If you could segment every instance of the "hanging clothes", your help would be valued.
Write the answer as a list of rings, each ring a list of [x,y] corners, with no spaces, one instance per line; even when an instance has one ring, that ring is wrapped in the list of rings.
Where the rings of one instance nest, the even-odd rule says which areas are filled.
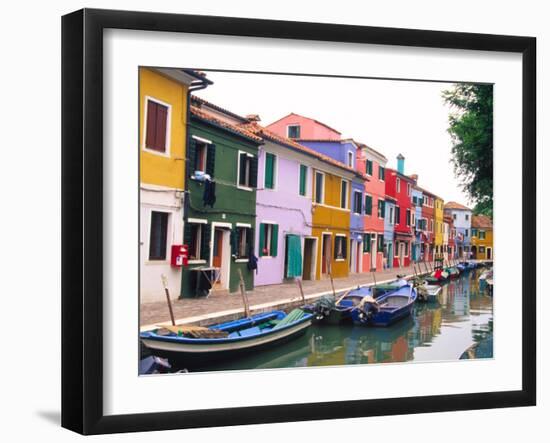
[[[297,235],[288,234],[287,237],[287,273],[286,277],[289,278],[302,277],[302,265],[301,242],[300,237]]]
[[[210,180],[205,180],[204,185],[203,204],[206,208],[206,206],[210,206],[213,208],[216,201],[215,188],[216,183]]]

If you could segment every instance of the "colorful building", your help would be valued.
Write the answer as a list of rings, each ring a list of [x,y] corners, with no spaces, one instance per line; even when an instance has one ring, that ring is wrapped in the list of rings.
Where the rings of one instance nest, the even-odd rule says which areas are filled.
[[[258,162],[258,147],[264,142],[260,137],[233,122],[235,114],[198,99],[194,99],[191,108],[189,131],[190,135],[187,156],[187,180],[184,240],[188,246],[189,265],[183,270],[182,297],[195,296],[197,279],[211,268],[219,269],[219,276],[213,290],[237,291],[242,274],[246,289],[253,289],[254,273],[248,267],[250,256],[254,253],[256,234],[256,197]],[[259,233],[260,249],[267,248],[269,255],[277,256],[277,228]]]
[[[454,226],[456,230],[456,235],[455,242],[457,251],[457,258],[462,259],[470,259],[471,229],[471,223],[472,213],[471,209],[457,202],[452,201],[444,204],[444,213],[449,215],[452,217]]]
[[[397,170],[391,169],[387,169],[385,178],[386,190],[386,194],[396,199],[395,213],[394,234],[395,240],[393,264],[394,267],[406,267],[410,265],[410,253],[415,231],[411,224],[413,207],[412,206],[412,190],[415,184],[415,180],[405,174],[405,159],[400,153],[397,158]]]
[[[363,261],[363,272],[369,272],[374,269],[381,270],[384,268],[385,218],[385,178],[387,158],[383,155],[372,148],[362,143],[356,143],[359,147],[356,163],[356,169],[363,173],[368,177],[368,181],[365,181],[364,190],[365,195],[363,208],[364,218]]]
[[[386,195],[383,204],[381,205],[384,218],[384,245],[383,249],[384,267],[386,269],[394,267],[394,236],[395,214],[395,209],[397,201],[393,196]]]
[[[483,215],[472,215],[471,232],[471,248],[472,258],[480,260],[494,260],[493,243],[493,224],[490,217]]]
[[[433,261],[435,257],[435,218],[434,211],[436,195],[422,188],[418,188],[422,191],[423,196],[422,201],[421,216],[422,218],[420,223],[421,233],[421,252],[423,261]]]
[[[292,139],[319,140],[341,140],[341,133],[327,125],[314,119],[302,116],[294,113],[291,113],[267,126],[268,129],[280,136]]]
[[[411,257],[413,261],[417,262],[422,260],[422,212],[423,192],[416,184],[412,191],[412,203],[414,218],[412,221],[412,225],[414,228],[414,238],[412,248],[412,255]],[[411,178],[417,182],[419,176],[415,175],[411,175]]]
[[[188,113],[187,107],[190,90],[205,88],[210,82],[203,76],[192,70],[143,68],[139,68],[139,102],[140,118],[139,122],[140,212],[140,295],[142,301],[164,300],[165,296],[161,276],[166,275],[170,293],[176,296],[181,292],[181,267],[171,265],[171,246],[183,245],[183,193],[186,188],[185,167]]]
[[[444,236],[444,260],[450,260],[456,258],[455,242],[456,230],[454,227],[453,220],[451,216],[445,213],[443,222],[445,227]]]
[[[438,258],[440,258],[443,256],[444,244],[444,224],[443,220],[444,206],[444,200],[437,196],[435,197],[434,218],[435,223],[434,226],[434,237],[435,253]]]

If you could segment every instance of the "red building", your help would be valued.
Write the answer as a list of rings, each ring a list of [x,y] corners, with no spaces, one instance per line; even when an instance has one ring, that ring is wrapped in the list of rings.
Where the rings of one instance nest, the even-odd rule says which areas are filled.
[[[405,267],[410,265],[411,249],[415,231],[412,225],[414,207],[412,205],[412,190],[415,185],[415,180],[404,174],[404,157],[400,154],[397,158],[398,170],[387,169],[385,183],[387,195],[396,199],[394,227],[394,248],[393,267]]]
[[[418,188],[423,192],[422,212],[422,223],[421,221],[422,231],[421,254],[423,261],[434,261],[435,243],[435,220],[434,222],[435,215],[434,211],[436,195],[424,189]]]

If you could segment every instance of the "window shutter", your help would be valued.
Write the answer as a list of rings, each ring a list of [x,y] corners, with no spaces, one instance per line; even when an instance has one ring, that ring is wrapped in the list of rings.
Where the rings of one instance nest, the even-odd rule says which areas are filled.
[[[380,199],[381,205],[381,218],[385,218],[385,201],[381,200]]]
[[[147,118],[145,132],[146,130],[146,139],[145,143],[147,148],[154,148],[155,143],[156,139],[156,109],[157,109],[156,105],[157,104],[148,99],[147,104]]]
[[[265,232],[265,224],[261,223],[259,229],[259,247],[258,256],[260,257],[264,256],[263,250],[265,246],[264,242]]]
[[[239,160],[239,175],[238,182],[239,184],[244,186],[246,182],[246,176],[245,178],[246,168],[246,154],[242,153],[239,153],[238,162]]]
[[[278,248],[278,226],[279,225],[276,224],[272,225],[271,240],[271,254],[269,254],[273,257],[277,256]]]
[[[250,187],[255,188],[257,187],[258,164],[258,159],[256,155],[250,159]]]
[[[166,107],[161,105],[157,105],[157,109],[156,118],[157,121],[156,126],[156,141],[155,145],[157,150],[164,152],[166,151],[166,141],[167,121],[168,111]]]
[[[247,247],[247,251],[245,251],[247,257],[250,257],[251,253],[254,249],[254,229],[250,228],[246,230],[246,234],[247,238],[246,237]]]
[[[193,176],[195,167],[196,159],[196,146],[197,142],[194,138],[190,137],[187,149],[187,167],[188,177],[189,177]]]
[[[299,193],[302,197],[306,195],[306,185],[307,171],[307,167],[304,165],[300,165],[300,184]]]
[[[373,201],[372,196],[368,195],[366,195],[365,202],[365,213],[368,215],[372,215],[372,203]]]
[[[189,248],[191,244],[191,225],[190,223],[186,223],[185,225],[184,232],[184,244]]]
[[[342,245],[343,257],[344,259],[347,258],[347,237],[341,237],[342,240],[341,240],[343,244]]]
[[[338,242],[339,237],[335,237],[334,244],[334,259],[337,259],[338,257],[337,253],[338,249]]]
[[[210,244],[211,230],[211,226],[208,224],[203,224],[202,226],[201,241],[201,252],[200,250],[201,259],[209,261],[210,251]]]
[[[215,155],[216,151],[215,146],[214,144],[209,144],[207,148],[206,171],[204,171],[212,177],[213,178],[214,177],[215,165]]]
[[[238,229],[240,228],[235,228],[230,231],[230,235],[231,255],[236,257],[238,250],[237,244],[238,240]]]
[[[371,253],[371,234],[367,234],[365,235],[366,239],[366,248],[365,252]]]
[[[382,235],[378,235],[378,250],[379,252],[383,252],[383,237]]]
[[[274,169],[275,155],[268,153],[266,153],[265,164],[264,184],[265,188],[269,189],[273,189],[274,185]]]

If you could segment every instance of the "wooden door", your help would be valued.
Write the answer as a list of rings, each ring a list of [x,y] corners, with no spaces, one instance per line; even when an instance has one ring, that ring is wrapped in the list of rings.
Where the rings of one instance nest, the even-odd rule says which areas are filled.
[[[221,268],[222,263],[223,249],[223,230],[216,228],[214,232],[213,253],[213,267]]]
[[[328,270],[328,266],[330,266],[331,254],[331,236],[329,235],[323,235],[322,248],[322,272],[323,274],[327,274],[329,269]]]
[[[304,241],[304,245],[303,268],[303,275],[302,280],[311,280],[312,278],[311,274],[313,259],[313,252],[314,254],[313,246],[314,240],[306,238]]]

